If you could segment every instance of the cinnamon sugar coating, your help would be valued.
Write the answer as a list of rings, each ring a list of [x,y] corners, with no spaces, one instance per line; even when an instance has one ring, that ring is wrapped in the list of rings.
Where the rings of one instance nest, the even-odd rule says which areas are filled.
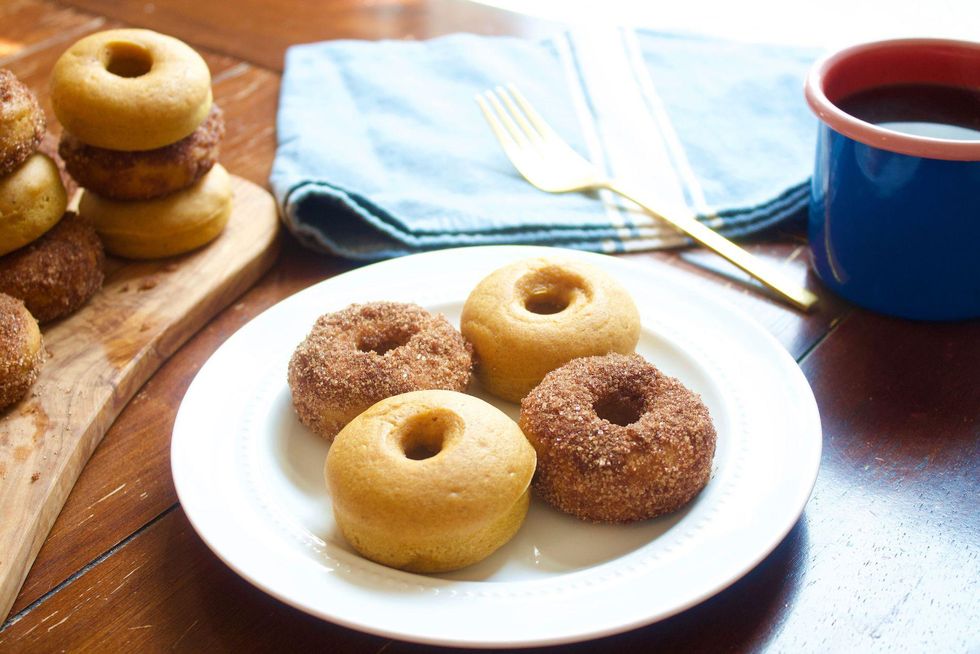
[[[46,125],[45,117],[35,96],[12,72],[6,69],[0,69],[0,176],[6,175],[26,161],[38,148],[45,133]]]
[[[69,173],[79,185],[105,198],[120,200],[145,200],[161,197],[191,186],[213,167],[220,153],[220,144],[225,132],[223,113],[217,104],[212,104],[211,110],[204,122],[190,135],[174,143],[157,149],[141,151],[120,151],[101,148],[87,144],[68,132],[62,134],[58,151]]]
[[[57,225],[31,244],[0,257],[0,291],[22,300],[37,320],[43,323],[69,315],[78,309],[101,288],[103,280],[104,253],[101,242],[92,226],[76,214],[69,212],[64,215]]]
[[[35,382],[44,360],[45,354],[37,324],[22,302],[0,292],[0,411],[21,399]]]
[[[709,480],[717,436],[708,411],[699,396],[637,355],[611,354],[577,359],[549,373],[521,402],[520,426],[538,454],[538,468],[533,487],[542,498],[560,510],[586,520],[618,523],[649,519],[679,509],[696,496]]]
[[[435,389],[463,391],[469,382],[473,361],[471,347],[442,315],[433,315],[418,305],[392,302],[375,302],[366,304],[354,304],[341,311],[320,316],[305,340],[295,349],[288,366],[288,380],[296,412],[302,423],[330,441],[343,426],[363,411],[382,399],[410,391]]]

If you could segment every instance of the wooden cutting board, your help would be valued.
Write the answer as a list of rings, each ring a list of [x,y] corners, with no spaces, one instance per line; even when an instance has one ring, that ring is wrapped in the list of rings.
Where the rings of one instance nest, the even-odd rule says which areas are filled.
[[[40,548],[86,462],[118,414],[154,371],[203,325],[257,281],[276,259],[278,224],[275,201],[267,191],[243,179],[232,176],[234,209],[223,235],[203,249],[180,257],[146,262],[108,260],[104,287],[76,314],[41,328],[49,358],[27,398],[0,414],[0,616],[6,616]]]

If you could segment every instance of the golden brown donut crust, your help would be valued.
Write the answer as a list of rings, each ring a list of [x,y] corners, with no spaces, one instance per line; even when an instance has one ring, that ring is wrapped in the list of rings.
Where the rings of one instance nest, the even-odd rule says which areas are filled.
[[[66,210],[68,199],[57,165],[51,158],[38,151],[29,157],[24,163],[8,175],[0,178],[0,256],[9,253],[34,241],[57,224]]]
[[[33,93],[8,69],[0,69],[0,176],[5,176],[19,166],[37,150],[45,133],[46,126],[45,117]]]
[[[68,132],[63,132],[58,150],[68,172],[81,186],[107,198],[121,200],[139,200],[157,198],[183,189],[193,184],[213,167],[219,156],[220,144],[225,132],[223,111],[214,103],[206,120],[189,136],[175,143],[158,149],[143,151],[118,151],[87,145]]]
[[[40,333],[37,323],[21,301],[0,292],[0,411],[21,399],[36,380],[45,356]]]
[[[681,508],[703,489],[710,476],[717,436],[707,408],[698,396],[676,379],[665,375],[638,355],[610,355],[577,359],[552,372],[521,403],[520,426],[538,454],[538,468],[533,487],[543,499],[562,511],[590,521],[618,523],[649,519]]]
[[[43,323],[69,315],[82,306],[102,286],[104,258],[102,245],[93,227],[74,213],[67,213],[52,230],[30,245],[0,257],[0,291],[22,300],[37,320]]]
[[[193,48],[176,38],[145,29],[113,29],[87,35],[70,46],[55,63],[50,78],[50,92],[52,107],[62,126],[81,140],[95,146],[117,150],[151,150],[174,143],[188,136],[205,120],[212,103],[211,77],[207,64]]]
[[[294,351],[288,366],[288,380],[296,412],[301,422],[325,439],[331,440],[343,426],[368,407],[385,398],[412,391],[432,389],[463,391],[469,382],[472,365],[471,349],[456,329],[441,315],[432,314],[416,304],[389,302],[375,302],[366,304],[354,304],[340,311],[319,317],[309,334]]]
[[[630,295],[615,279],[597,267],[577,261],[549,257],[517,261],[496,270],[479,282],[468,296],[463,308],[460,324],[462,334],[474,347],[477,357],[477,377],[486,390],[498,397],[517,403],[551,371],[574,358],[616,352],[633,353],[641,331],[639,313]]]
[[[102,241],[105,251],[112,255],[134,259],[154,259],[179,255],[200,248],[216,239],[222,232],[231,218],[233,207],[233,189],[230,174],[219,164],[215,164],[207,173],[191,186],[169,195],[148,200],[124,201],[107,199],[87,190],[83,192],[79,201],[79,213],[93,224]]]
[[[386,565],[417,572],[437,572],[461,568],[483,559],[511,539],[526,518],[536,455],[516,424],[502,411],[475,397],[451,391],[431,390],[403,394],[385,399],[358,416],[338,434],[328,454],[324,470],[336,521],[346,539],[365,557]]]

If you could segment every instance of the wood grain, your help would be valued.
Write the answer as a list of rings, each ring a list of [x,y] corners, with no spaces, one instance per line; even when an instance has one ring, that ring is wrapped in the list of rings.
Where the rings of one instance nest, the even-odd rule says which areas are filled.
[[[114,423],[82,472],[37,558],[11,611],[16,614],[69,578],[75,572],[104,554],[175,504],[177,500],[171,476],[169,452],[172,426],[181,400],[197,369],[233,332],[280,299],[345,269],[345,264],[325,258],[301,247],[290,237],[284,235],[280,264],[266,273],[259,283],[230,305],[163,364],[157,372],[133,398]]]
[[[980,604],[977,585],[980,574],[980,515],[977,511],[980,478],[980,321],[957,323],[922,323],[855,311],[805,359],[802,366],[816,396],[822,419],[824,449],[818,482],[805,514],[809,550],[798,576],[801,590],[781,619],[771,644],[775,651],[841,651],[976,652],[980,646]]]
[[[0,38],[0,67],[7,67],[11,61],[25,58],[31,53],[55,43],[63,42],[78,38],[106,23],[106,18],[36,0],[5,0],[0,6],[0,24],[2,31]]]
[[[978,571],[975,546],[980,524],[974,507],[980,473],[977,412],[980,324],[925,325],[856,312],[810,353],[802,365],[818,397],[827,439],[816,491],[800,522],[766,560],[727,590],[673,618],[616,636],[562,647],[526,650],[532,652],[903,651],[974,651],[978,610],[973,589]],[[359,634],[309,617],[267,598],[234,575],[198,540],[179,510],[169,513],[0,633],[0,645],[14,650],[99,649],[126,644],[151,650],[290,651],[325,648],[335,652],[421,653],[430,648]],[[98,618],[98,606],[112,617]]]
[[[236,575],[212,554],[194,533],[181,509],[168,513],[98,564],[70,581],[51,599],[21,616],[0,634],[0,648],[11,651],[101,651],[125,647],[131,651],[234,652],[301,651],[415,653],[432,652],[433,648],[363,634],[316,619],[269,598]],[[607,638],[565,646],[520,650],[526,652],[718,652],[718,628],[723,624],[728,642],[763,644],[769,637],[768,618],[772,611],[785,612],[785,605],[798,591],[798,573],[805,553],[805,532],[798,526],[764,564],[715,598],[683,614],[648,627]],[[465,652],[474,650],[438,649],[442,652]],[[95,631],[88,627],[96,622],[103,626]],[[751,602],[743,601],[746,595],[756,598]]]
[[[133,406],[145,401],[148,414],[128,421],[126,412],[87,466],[97,471],[83,474],[51,531],[11,610],[16,613],[167,508],[175,502],[169,468],[169,434],[175,410],[190,378],[184,375],[178,384],[168,387],[169,394],[161,398],[144,389],[133,398]],[[212,52],[201,51],[211,68],[214,99],[224,109],[227,129],[222,145],[222,163],[234,174],[264,185],[275,148],[274,120],[278,93],[278,75]],[[51,112],[47,92],[47,76],[56,58],[76,39],[97,30],[119,27],[124,24],[73,10],[53,9],[55,18],[40,22],[61,24],[65,30],[45,32],[43,42],[22,50],[8,60],[8,65],[37,94],[47,111],[54,153],[60,128]],[[294,246],[291,260],[308,262],[307,268],[311,270],[315,261],[318,272],[284,281],[284,286],[299,290],[339,267]],[[7,29],[30,31],[28,22],[43,14],[45,3],[23,2],[16,13],[6,4],[0,10],[10,22],[2,23],[4,34]],[[249,302],[245,297],[228,312],[224,324],[239,325],[254,314],[247,310],[253,306],[264,308],[261,297]],[[211,327],[213,348],[231,332],[217,332]]]
[[[100,563],[70,581],[60,592],[16,621],[0,634],[0,649],[6,652],[81,651],[185,652],[316,651],[375,651],[385,640],[342,629],[302,614],[284,604],[270,603],[268,597],[235,575],[206,549],[178,508],[151,525],[138,538],[122,544]],[[104,621],[104,628],[90,629],[95,621]]]
[[[826,436],[823,465],[813,497],[799,523],[771,556],[729,589],[669,620],[610,638],[540,651],[598,652],[841,651],[980,651],[977,544],[980,540],[976,499],[980,494],[978,406],[980,402],[980,322],[940,325],[893,320],[870,314],[824,294],[819,312],[805,317],[750,290],[711,255],[692,250],[630,256],[645,266],[676,266],[690,272],[705,292],[750,313],[801,361],[819,403]],[[353,264],[308,253],[287,237],[281,257],[257,285],[212,320],[169,358],[126,406],[83,471],[16,602],[15,614],[0,629],[0,651],[114,650],[171,651],[325,650],[339,652],[426,652],[430,648],[366,636],[301,614],[246,584],[206,549],[175,505],[168,456],[170,431],[179,401],[198,368],[229,335],[263,309],[307,285],[351,268]],[[0,4],[0,64],[12,68],[43,96],[52,60],[80,34],[110,26],[137,25],[174,33],[203,51],[213,70],[216,96],[230,123],[221,158],[232,172],[264,185],[274,150],[274,115],[283,51],[292,43],[331,38],[420,38],[455,31],[539,35],[563,28],[455,0],[361,0],[210,3],[188,0],[148,3],[141,0],[9,0]],[[748,248],[811,288],[820,288],[807,269],[805,241],[798,232],[774,231],[756,238]]]
[[[562,29],[561,25],[457,0],[333,0],[329,2],[245,0],[236,3],[233,11],[219,3],[196,0],[173,0],[151,4],[138,0],[68,0],[67,4],[138,26],[166,32],[198,46],[229,54],[248,62],[281,72],[284,52],[289,45],[326,39],[348,38],[367,39],[421,39],[461,31],[489,34],[507,34],[527,36],[541,36],[553,34]]]
[[[7,613],[38,551],[83,466],[121,409],[163,361],[218,311],[252,284],[274,261],[278,221],[274,202],[267,191],[234,177],[235,206],[227,228],[217,240],[199,251],[171,259],[145,262],[110,261],[104,287],[77,313],[42,330],[49,357],[30,395],[0,417],[0,501],[4,519],[0,527],[0,613]]]

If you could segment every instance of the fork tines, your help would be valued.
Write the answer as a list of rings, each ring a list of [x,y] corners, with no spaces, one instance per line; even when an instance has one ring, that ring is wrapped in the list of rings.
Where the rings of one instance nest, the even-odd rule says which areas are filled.
[[[487,121],[500,141],[505,144],[509,139],[519,145],[524,145],[530,142],[545,140],[552,137],[554,132],[512,83],[477,95],[476,99]]]

